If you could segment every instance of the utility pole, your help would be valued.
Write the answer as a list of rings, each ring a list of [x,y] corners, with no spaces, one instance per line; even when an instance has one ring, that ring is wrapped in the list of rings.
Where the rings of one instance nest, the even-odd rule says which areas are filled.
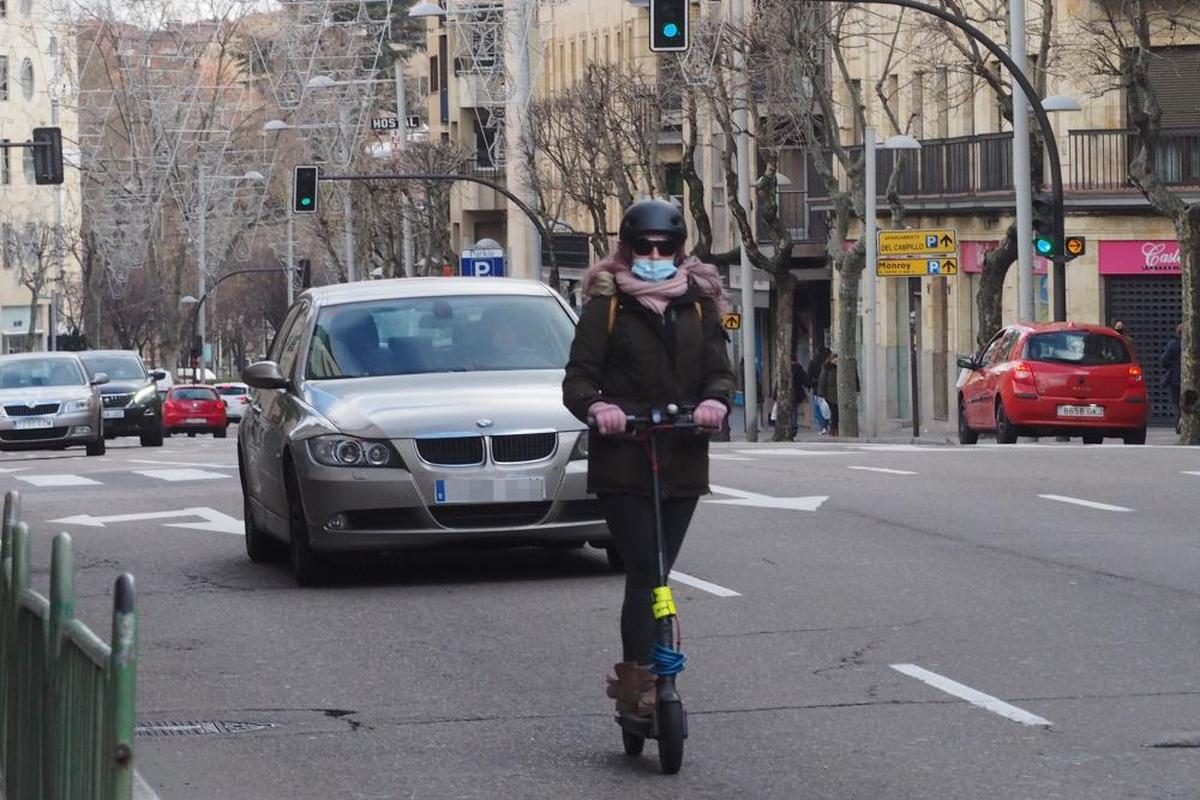
[[[64,240],[63,223],[65,198],[63,185],[59,183],[54,186],[55,203],[54,207],[53,254],[57,276],[60,281],[64,278]],[[50,40],[50,52],[53,72],[50,92],[51,98],[51,127],[60,128],[60,96],[61,66],[58,39],[53,35]],[[57,330],[58,322],[57,293],[52,291],[50,307],[48,313],[48,341],[50,350],[57,350]]]
[[[404,63],[398,56],[394,63],[394,69],[398,125],[398,149],[401,153],[407,150],[407,122],[406,89],[404,79]],[[402,246],[404,277],[414,276],[414,246],[411,219],[411,211],[407,196],[401,196]]]
[[[347,282],[356,282],[355,250],[353,224],[353,214],[352,187],[346,186],[342,198],[344,222],[343,233],[343,258],[345,263]],[[339,103],[339,130],[341,134],[344,150],[345,165],[350,168],[352,159],[351,134],[348,112],[345,103]]]
[[[504,115],[504,136],[506,188],[529,206],[534,205],[529,178],[528,139],[528,111],[532,93],[529,58],[529,41],[530,17],[534,8],[534,0],[504,0],[504,27],[506,86],[506,99]],[[513,261],[511,273],[514,277],[541,279],[540,268],[541,244],[537,229],[524,218],[517,207],[510,201],[506,212],[507,245]]]
[[[756,381],[755,311],[753,271],[746,246],[743,240],[740,246],[740,270],[742,317],[743,391],[746,441],[757,442],[758,414],[758,395]],[[739,49],[734,50],[734,119],[737,174],[738,179],[737,192],[738,201],[747,215],[751,215],[750,190],[750,162],[749,155],[747,78],[744,53]],[[736,24],[742,24],[745,20],[744,0],[731,0],[731,15]]]
[[[294,256],[294,215],[289,203],[287,215],[286,271],[287,280],[286,283],[286,296],[288,309],[293,304],[294,298],[295,265]]]
[[[206,196],[204,168],[202,161],[198,168],[198,185],[199,213],[197,242],[198,254],[198,265],[197,298],[204,298],[206,294],[206,252],[205,247],[206,225]],[[194,382],[199,382],[204,374],[205,367],[204,346],[206,331],[206,319],[202,302],[197,310],[196,335],[195,339],[198,343],[199,349],[195,359]]]
[[[867,127],[864,132],[864,188],[865,260],[863,278],[863,390],[866,419],[865,431],[868,438],[878,436],[879,382],[877,378],[877,225],[877,186],[876,133],[873,127]],[[845,351],[848,343],[838,343],[839,349]]]
[[[1032,182],[1028,100],[1022,92],[1015,90],[1011,92],[1013,123],[1013,169],[1016,211],[1018,266],[1018,320],[1031,321],[1034,317],[1034,292],[1032,212]],[[1010,5],[1010,55],[1015,66],[1024,73],[1027,67],[1025,0],[1011,0]]]

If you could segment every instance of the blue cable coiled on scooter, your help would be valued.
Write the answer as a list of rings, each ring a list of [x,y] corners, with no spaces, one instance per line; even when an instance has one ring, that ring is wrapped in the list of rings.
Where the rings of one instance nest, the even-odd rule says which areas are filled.
[[[653,646],[651,657],[652,662],[650,670],[655,675],[667,677],[677,675],[686,668],[686,656],[681,652],[669,646],[656,642]]]

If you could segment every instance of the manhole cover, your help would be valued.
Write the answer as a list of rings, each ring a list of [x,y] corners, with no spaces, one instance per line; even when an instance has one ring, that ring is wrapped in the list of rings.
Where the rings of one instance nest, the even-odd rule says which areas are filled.
[[[235,721],[156,721],[139,723],[135,729],[135,734],[141,736],[183,736],[206,735],[223,735],[247,733],[275,727],[275,723]]]

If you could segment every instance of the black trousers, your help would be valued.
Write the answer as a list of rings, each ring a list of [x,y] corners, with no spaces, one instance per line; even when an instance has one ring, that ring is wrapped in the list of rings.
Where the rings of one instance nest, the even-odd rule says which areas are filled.
[[[648,497],[624,494],[605,494],[601,499],[607,523],[626,569],[626,584],[621,619],[621,631],[624,660],[648,665],[657,630],[657,624],[652,611],[652,591],[658,584],[657,548],[655,538],[652,500]],[[663,500],[663,526],[667,549],[667,570],[671,569],[678,554],[698,501],[695,497]]]

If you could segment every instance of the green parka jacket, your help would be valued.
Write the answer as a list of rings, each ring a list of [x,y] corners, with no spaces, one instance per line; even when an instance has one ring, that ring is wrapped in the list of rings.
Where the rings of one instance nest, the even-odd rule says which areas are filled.
[[[576,331],[563,384],[564,404],[572,414],[586,423],[589,407],[599,400],[616,404],[628,414],[645,415],[652,407],[663,408],[670,403],[691,407],[710,397],[731,406],[734,381],[726,350],[726,339],[716,304],[693,286],[683,296],[673,299],[662,316],[645,307],[635,298],[619,293],[610,274],[601,274],[583,308]],[[596,494],[625,493],[649,496],[652,486],[649,459],[643,442],[632,438],[603,436],[592,431],[589,448],[588,489]],[[694,497],[708,493],[708,437],[689,431],[670,432],[659,437],[660,476],[666,497]],[[611,334],[608,329],[612,296],[617,297],[617,310]]]

